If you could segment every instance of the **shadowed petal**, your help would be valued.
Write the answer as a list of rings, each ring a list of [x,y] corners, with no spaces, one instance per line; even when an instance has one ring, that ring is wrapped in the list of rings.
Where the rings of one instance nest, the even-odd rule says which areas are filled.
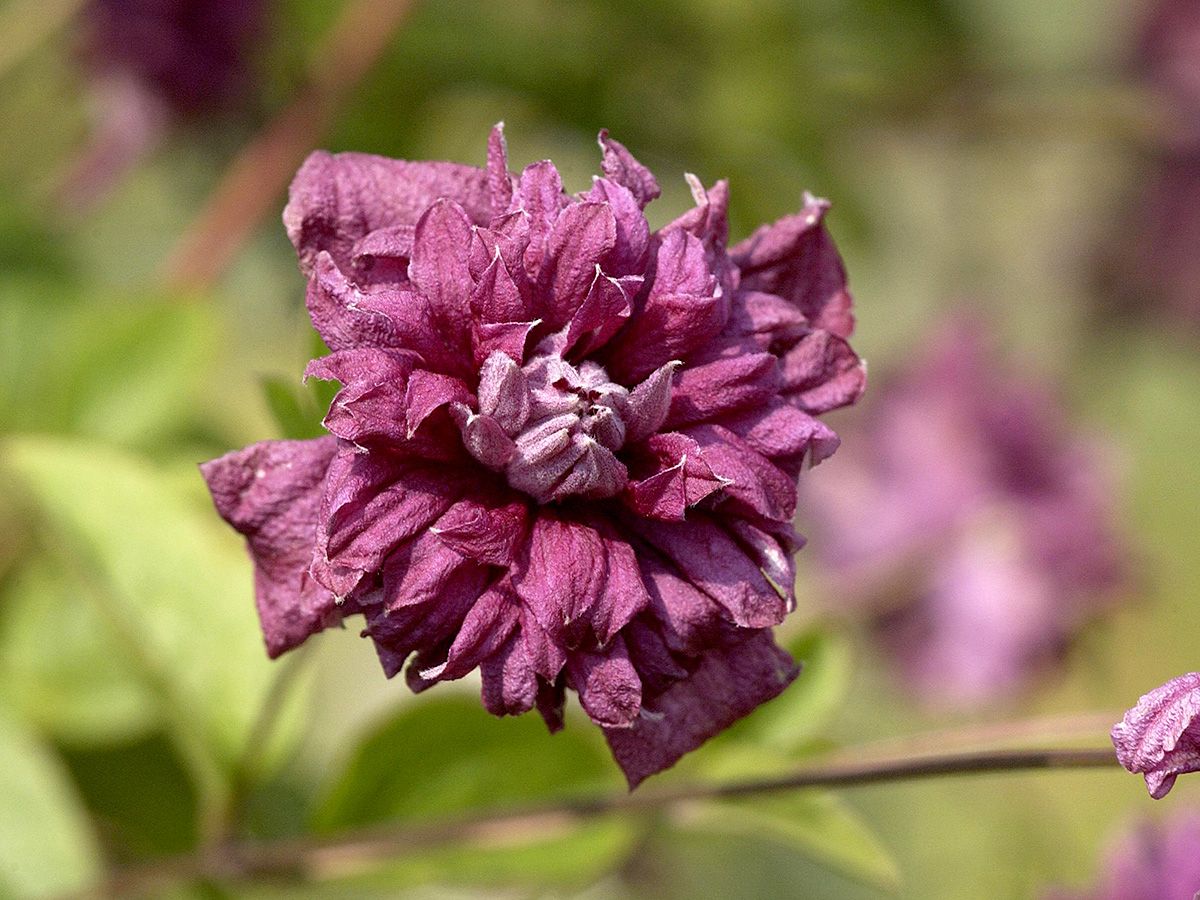
[[[698,667],[685,679],[675,682],[660,696],[643,699],[644,711],[630,728],[605,728],[605,736],[632,789],[649,776],[672,766],[683,756],[781,692],[798,676],[800,670],[790,656],[775,645],[769,632],[762,631],[708,650],[700,659]]]

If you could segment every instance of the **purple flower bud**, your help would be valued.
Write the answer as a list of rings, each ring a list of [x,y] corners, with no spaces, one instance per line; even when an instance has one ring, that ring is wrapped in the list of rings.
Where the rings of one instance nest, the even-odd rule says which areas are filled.
[[[489,140],[486,170],[446,163],[413,163],[357,154],[313,154],[295,177],[284,219],[308,282],[308,309],[331,354],[310,364],[308,374],[342,382],[324,423],[335,437],[315,442],[271,442],[204,464],[219,512],[246,537],[258,570],[258,609],[271,654],[279,654],[348,614],[362,614],[388,676],[404,669],[414,691],[480,669],[484,707],[499,716],[537,709],[553,731],[560,727],[567,688],[605,733],[632,786],[784,690],[799,671],[770,635],[793,605],[795,480],[803,461],[828,457],[838,440],[815,416],[858,399],[865,382],[863,366],[846,342],[853,324],[841,261],[822,224],[827,204],[817,201],[726,252],[725,186],[694,187],[697,207],[653,234],[641,209],[660,191],[654,177],[620,144],[601,133],[604,174],[585,195],[568,196],[549,161],[509,174],[499,127]]]
[[[1178,775],[1200,770],[1200,673],[1191,673],[1176,678],[1142,696],[1138,702],[1112,730],[1112,738],[1120,763],[1130,771],[1144,776],[1150,795],[1159,800],[1171,790]]]

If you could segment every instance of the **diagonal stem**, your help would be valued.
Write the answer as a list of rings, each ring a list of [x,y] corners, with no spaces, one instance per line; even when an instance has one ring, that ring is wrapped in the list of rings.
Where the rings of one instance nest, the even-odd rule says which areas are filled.
[[[228,844],[205,853],[190,854],[144,866],[118,871],[96,896],[144,894],[181,880],[203,878],[221,881],[243,881],[263,876],[326,878],[350,873],[427,848],[514,833],[523,835],[552,834],[579,822],[606,815],[657,810],[692,801],[755,796],[813,787],[852,787],[936,777],[1057,769],[1119,768],[1112,747],[1075,749],[991,750],[812,766],[774,777],[713,783],[695,783],[633,793],[615,793],[479,811],[437,821],[360,831],[325,839],[306,838]]]

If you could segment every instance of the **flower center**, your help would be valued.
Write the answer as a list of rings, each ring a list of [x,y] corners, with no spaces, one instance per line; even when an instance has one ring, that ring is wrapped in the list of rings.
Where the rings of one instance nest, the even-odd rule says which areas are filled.
[[[602,366],[587,360],[576,367],[556,354],[536,355],[521,368],[504,353],[493,353],[481,367],[477,411],[461,405],[452,410],[463,435],[464,446],[479,461],[493,470],[503,471],[510,485],[543,503],[575,495],[591,498],[613,497],[625,487],[629,473],[614,453],[626,443],[630,391],[611,381]]]

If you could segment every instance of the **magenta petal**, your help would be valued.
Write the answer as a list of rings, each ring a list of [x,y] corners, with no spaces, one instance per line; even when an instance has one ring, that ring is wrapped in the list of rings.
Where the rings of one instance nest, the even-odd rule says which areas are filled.
[[[692,351],[703,346],[722,330],[728,316],[728,303],[722,295],[710,270],[705,249],[700,241],[685,231],[675,230],[666,233],[657,251],[654,283],[645,300],[633,314],[626,329],[612,341],[606,353],[610,374],[624,383],[636,383],[669,361],[683,358]]]
[[[606,177],[629,190],[642,207],[661,195],[661,190],[653,174],[644,166],[619,142],[609,137],[607,129],[602,129],[597,137],[602,151],[602,169]]]
[[[631,306],[627,292],[619,280],[607,276],[596,265],[592,282],[581,304],[570,320],[559,352],[565,355],[574,349],[576,355],[583,356],[603,346],[624,325],[630,314]]]
[[[519,618],[520,604],[508,578],[495,583],[477,599],[466,616],[449,650],[445,663],[431,671],[423,672],[422,676],[428,678],[453,679],[461,678],[480,665],[481,661],[497,652],[505,643],[516,627]]]
[[[599,273],[599,264],[613,248],[616,238],[616,226],[612,211],[608,204],[586,202],[573,204],[563,209],[555,221],[547,241],[548,263],[542,274],[549,293],[549,306],[543,311],[549,327],[556,329],[569,321],[580,306]]]
[[[675,683],[659,696],[643,700],[644,713],[628,728],[606,728],[605,736],[632,789],[647,777],[672,766],[683,756],[784,690],[799,675],[799,669],[789,655],[776,646],[769,632],[762,631],[708,650],[689,677]]]
[[[471,308],[479,320],[478,324],[526,321],[534,318],[532,307],[528,304],[510,273],[508,266],[497,249],[490,262],[480,275],[470,294]]]
[[[649,523],[633,520],[628,523],[645,541],[661,551],[693,585],[713,599],[725,609],[731,621],[742,627],[759,628],[779,624],[788,611],[787,604],[764,577],[757,562],[721,527],[708,515],[690,512],[686,522],[678,523],[661,522]]]
[[[514,582],[518,595],[548,634],[557,637],[588,613],[601,597],[604,585],[604,547],[600,536],[594,529],[543,510],[534,521],[529,541],[529,556],[526,568],[515,577]]]
[[[221,516],[247,538],[247,545],[255,566],[255,591],[257,608],[269,655],[275,658],[341,618],[331,593],[308,576],[308,566],[312,559],[318,514],[327,471],[337,447],[333,437],[306,441],[276,441],[260,443],[203,464],[201,470]]]
[[[692,427],[684,433],[697,442],[707,464],[715,476],[725,482],[724,490],[730,504],[729,509],[742,514],[759,515],[775,521],[790,521],[795,514],[797,498],[795,481],[732,432],[718,425],[709,424]]]
[[[783,391],[790,401],[808,413],[819,414],[854,403],[861,397],[866,385],[866,367],[845,341],[829,332],[817,331],[804,338],[783,356],[780,363]]]
[[[675,376],[672,400],[666,426],[673,427],[705,421],[726,414],[769,402],[778,390],[779,374],[776,358],[768,353],[756,353],[718,359],[712,362],[684,369]]]
[[[1112,730],[1112,739],[1120,763],[1131,772],[1143,774],[1150,794],[1155,799],[1161,799],[1172,789],[1177,775],[1200,771],[1200,671],[1177,677],[1141,697],[1137,703]]]
[[[731,249],[730,255],[741,271],[742,288],[778,295],[796,305],[813,326],[847,339],[854,329],[850,295],[846,288],[846,274],[839,254],[823,224],[823,219],[829,207],[828,202],[807,196],[804,210],[799,214],[786,217],[771,225],[762,226],[747,239]]]
[[[522,714],[533,708],[538,688],[537,679],[519,634],[512,635],[498,651],[483,661],[480,667],[482,679],[482,701],[487,711],[497,716]]]
[[[313,575],[338,596],[345,596],[357,585],[364,573],[378,571],[384,559],[392,550],[425,529],[467,489],[461,478],[447,478],[443,467],[412,459],[389,459],[381,454],[365,454],[343,445],[331,464],[317,535],[317,557],[314,561]]]
[[[472,234],[471,222],[461,205],[449,200],[438,200],[422,216],[416,226],[409,276],[413,283],[430,302],[430,310],[437,325],[447,337],[466,332],[471,313],[469,301],[474,285],[468,270],[468,256]]]
[[[627,728],[634,724],[641,708],[642,684],[628,654],[624,641],[619,636],[600,653],[578,652],[570,654],[567,663],[568,684],[577,691],[584,710],[594,722],[607,728]]]
[[[720,419],[720,424],[738,435],[759,453],[771,459],[801,458],[808,453],[813,466],[831,456],[841,441],[830,428],[818,419],[778,399],[773,399],[763,408],[750,410]]]
[[[517,547],[523,543],[526,536],[528,512],[527,502],[507,494],[467,494],[459,500],[439,518],[431,530],[446,545],[464,556],[489,565],[508,566],[513,562]]]
[[[532,283],[538,281],[546,254],[547,239],[553,226],[566,202],[559,173],[549,159],[527,166],[519,178],[512,202],[527,220],[528,240],[523,256],[522,267]]]
[[[629,396],[625,415],[626,427],[626,442],[632,444],[643,440],[658,432],[665,422],[670,408],[673,375],[680,365],[679,361],[672,361],[665,364],[636,386]]]
[[[310,362],[304,376],[339,381],[345,386],[337,393],[324,420],[325,427],[336,436],[360,445],[373,442],[403,443],[406,439],[406,392],[408,378],[412,371],[415,357],[404,351],[360,347],[352,350],[342,350]]]
[[[436,411],[451,404],[473,405],[475,399],[466,385],[457,378],[417,369],[409,376],[406,394],[406,434],[411,438],[418,430],[426,419]]]
[[[724,614],[720,605],[681,575],[677,569],[650,553],[644,553],[638,558],[643,579],[651,598],[651,611],[659,626],[663,639],[670,650],[688,656],[697,656],[718,637],[724,620]]]
[[[415,227],[409,223],[377,229],[369,233],[356,242],[352,250],[352,258],[357,267],[369,266],[376,260],[384,259],[392,261],[407,261],[411,258],[415,231]]]
[[[426,208],[441,196],[451,198],[468,210],[472,219],[483,225],[492,215],[486,174],[482,169],[445,162],[408,162],[359,153],[331,154],[320,150],[310,155],[293,179],[283,217],[287,232],[298,254],[302,271],[310,273],[320,252],[328,251],[339,267],[349,270],[353,245],[361,238],[377,229],[400,225],[414,225]]]
[[[637,615],[650,605],[650,598],[642,579],[636,554],[628,543],[599,527],[602,536],[605,552],[605,574],[602,597],[592,610],[592,628],[597,641],[604,646]]]
[[[487,150],[487,185],[491,200],[492,213],[497,216],[503,214],[509,207],[513,193],[513,179],[507,168],[507,151],[502,122],[494,126],[489,136]]]
[[[606,271],[619,275],[643,272],[650,241],[650,229],[642,210],[642,206],[628,189],[621,185],[603,178],[596,178],[591,191],[584,195],[587,200],[605,203],[612,208],[616,226],[616,241],[613,249],[602,264]]]

